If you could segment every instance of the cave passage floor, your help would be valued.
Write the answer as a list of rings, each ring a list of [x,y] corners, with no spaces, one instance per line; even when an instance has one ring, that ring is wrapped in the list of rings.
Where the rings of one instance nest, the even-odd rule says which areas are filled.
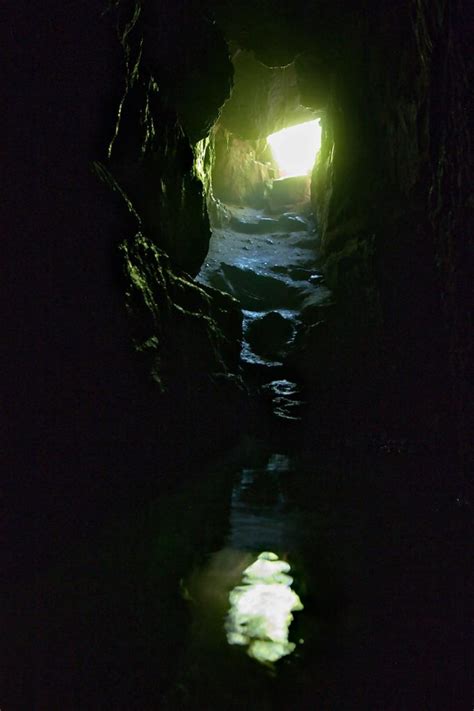
[[[269,361],[253,351],[246,338],[246,333],[250,323],[271,312],[279,314],[292,323],[293,331],[297,328],[302,313],[328,301],[330,295],[318,266],[318,236],[311,216],[294,211],[268,215],[262,210],[246,207],[228,206],[230,220],[227,226],[214,228],[208,255],[198,277],[199,281],[231,294],[240,302],[244,317],[244,345],[242,355],[244,361],[262,363]]]

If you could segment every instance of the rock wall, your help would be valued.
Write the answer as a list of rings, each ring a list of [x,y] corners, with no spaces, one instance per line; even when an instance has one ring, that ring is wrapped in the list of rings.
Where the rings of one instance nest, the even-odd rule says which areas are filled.
[[[372,315],[373,338],[381,347],[379,363],[392,386],[382,388],[384,417],[389,421],[398,418],[412,431],[437,433],[436,437],[452,437],[453,416],[459,426],[466,414],[465,401],[467,354],[471,349],[466,307],[468,298],[466,278],[473,266],[467,261],[470,157],[469,137],[466,129],[467,105],[467,38],[463,28],[468,15],[467,4],[409,2],[393,4],[375,3],[372,12],[354,24],[349,43],[333,63],[326,98],[326,130],[322,154],[313,177],[313,200],[320,219],[327,278],[346,308],[348,320],[354,319],[354,305]],[[404,411],[403,403],[410,404],[411,415]],[[311,88],[311,77],[305,76],[305,84]]]
[[[165,390],[187,382],[186,392],[199,391],[198,384],[213,374],[238,373],[241,331],[241,315],[235,300],[216,291],[198,286],[191,278],[198,272],[208,250],[210,229],[206,206],[205,163],[195,164],[195,155],[175,113],[162,98],[158,79],[162,71],[153,50],[146,51],[151,39],[150,18],[139,4],[133,5],[118,29],[125,60],[125,90],[119,106],[115,131],[109,146],[107,160],[104,164],[97,164],[97,173],[121,198],[135,224],[129,236],[120,247],[127,307],[133,321],[135,349],[146,356],[153,382]]]
[[[212,181],[214,194],[221,200],[230,204],[251,206],[257,208],[263,207],[267,196],[270,192],[273,178],[276,172],[270,161],[265,160],[268,156],[263,154],[258,141],[246,141],[231,134],[218,125],[213,133],[215,152],[215,159],[212,172]]]
[[[253,52],[236,49],[233,54],[232,60],[234,68],[234,86],[230,97],[223,106],[219,118],[219,124],[227,131],[242,139],[254,141],[265,138],[271,133],[308,118],[307,114],[300,105],[300,96],[296,72],[293,63],[283,67],[269,68],[256,59]]]
[[[7,137],[3,158],[1,215],[7,271],[1,282],[6,347],[3,361],[5,417],[2,426],[5,477],[1,486],[2,529],[7,541],[3,570],[34,568],[88,532],[112,510],[152,495],[169,480],[178,465],[229,443],[245,420],[246,396],[236,372],[240,332],[240,313],[231,299],[193,284],[192,278],[206,252],[209,230],[201,183],[194,174],[193,153],[171,99],[165,100],[165,76],[145,53],[145,22],[140,16],[128,27],[136,6],[124,2],[115,10],[91,0],[73,6],[54,1],[47,10],[21,1],[5,9],[4,35],[0,46],[8,108],[1,117],[3,135]],[[232,69],[223,56],[215,65],[225,78],[209,87],[219,98],[202,97],[203,111],[194,115],[200,131],[215,117],[228,92]],[[181,55],[173,43],[182,28],[179,21],[161,45],[169,72]],[[219,52],[219,42],[213,41],[209,51]],[[205,37],[197,26],[195,37]]]

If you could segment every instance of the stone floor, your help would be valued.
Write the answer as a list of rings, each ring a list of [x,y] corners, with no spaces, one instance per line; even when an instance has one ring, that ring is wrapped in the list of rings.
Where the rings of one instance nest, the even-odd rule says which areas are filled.
[[[257,363],[280,362],[291,343],[304,311],[329,300],[331,294],[324,284],[324,279],[318,267],[318,235],[311,216],[290,212],[268,216],[264,211],[245,207],[228,206],[230,218],[227,226],[214,228],[208,255],[197,280],[233,295],[241,304],[244,315],[244,341],[242,355],[244,361]],[[280,343],[268,333],[269,349],[255,348],[255,342],[246,336],[253,321],[261,322],[264,328],[264,317],[273,311],[291,324],[291,329],[286,329],[287,338]]]

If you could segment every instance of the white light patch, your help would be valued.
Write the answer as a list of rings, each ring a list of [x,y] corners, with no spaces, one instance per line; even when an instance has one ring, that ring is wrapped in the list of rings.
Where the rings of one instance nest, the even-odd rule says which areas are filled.
[[[233,589],[229,596],[231,606],[226,621],[226,631],[229,644],[247,646],[247,652],[250,656],[263,663],[275,662],[282,657],[291,653],[295,648],[295,644],[288,641],[289,627],[293,619],[292,611],[302,610],[303,606],[298,596],[291,588],[293,580],[287,573],[291,570],[289,564],[280,560],[274,553],[265,552],[260,554],[257,560],[244,570],[242,584]]]
[[[321,137],[322,131],[319,119],[311,121],[281,130],[268,136],[267,140],[271,148],[273,156],[281,172],[281,177],[285,177],[308,174],[312,168],[321,145]]]

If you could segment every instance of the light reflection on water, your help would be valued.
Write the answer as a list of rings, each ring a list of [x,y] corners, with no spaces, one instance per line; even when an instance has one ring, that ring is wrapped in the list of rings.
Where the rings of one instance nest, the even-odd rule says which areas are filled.
[[[263,552],[258,556],[257,560],[244,570],[242,584],[234,588],[229,595],[230,607],[225,626],[229,644],[246,646],[248,655],[263,663],[274,662],[294,651],[296,645],[288,640],[289,628],[293,618],[292,611],[302,610],[303,606],[298,596],[291,588],[293,580],[288,574],[290,566],[287,562],[279,560],[277,555],[271,552]]]
[[[202,620],[199,627],[207,641],[213,627],[218,638],[218,626],[226,644],[242,646],[250,657],[266,665],[294,652],[296,644],[289,641],[289,630],[293,617],[292,612],[304,609],[302,602],[292,588],[293,579],[290,575],[290,564],[285,560],[297,542],[295,514],[288,508],[279,478],[291,471],[291,462],[285,454],[271,454],[266,466],[258,469],[243,468],[232,492],[229,531],[223,548],[212,555],[204,568],[195,572],[190,583],[190,595]]]

